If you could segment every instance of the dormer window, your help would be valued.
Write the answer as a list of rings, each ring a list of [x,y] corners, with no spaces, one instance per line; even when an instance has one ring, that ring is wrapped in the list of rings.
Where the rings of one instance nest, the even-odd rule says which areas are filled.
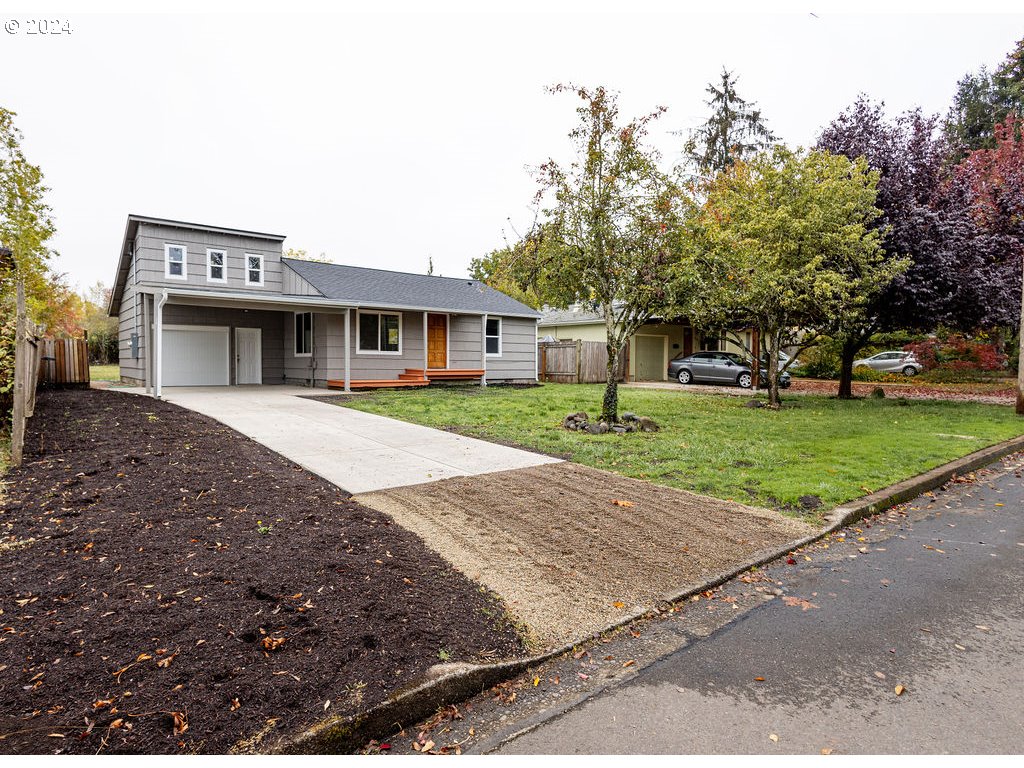
[[[245,254],[245,284],[248,286],[264,286],[263,255]]]
[[[165,276],[169,278],[187,280],[187,250],[183,245],[165,244]]]
[[[208,282],[226,283],[226,251],[221,249],[207,249],[207,278]]]

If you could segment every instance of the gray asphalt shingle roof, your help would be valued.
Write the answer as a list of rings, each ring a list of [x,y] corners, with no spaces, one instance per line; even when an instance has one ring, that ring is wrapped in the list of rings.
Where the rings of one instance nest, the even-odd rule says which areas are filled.
[[[283,262],[328,298],[369,307],[432,309],[450,311],[540,317],[539,312],[476,280],[431,276],[284,258]]]

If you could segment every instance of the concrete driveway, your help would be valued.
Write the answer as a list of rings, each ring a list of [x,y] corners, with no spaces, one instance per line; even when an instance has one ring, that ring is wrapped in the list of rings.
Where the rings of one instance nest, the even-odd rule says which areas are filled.
[[[317,401],[316,396],[333,396],[337,393],[292,386],[239,386],[231,387],[166,387],[163,394],[166,401],[212,417],[353,494],[423,483],[458,476],[476,475],[557,462],[554,458]],[[121,390],[141,394],[142,389],[130,388]]]

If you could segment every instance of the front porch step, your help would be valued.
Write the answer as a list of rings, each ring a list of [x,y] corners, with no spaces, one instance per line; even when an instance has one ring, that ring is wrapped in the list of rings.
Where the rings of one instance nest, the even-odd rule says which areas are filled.
[[[350,380],[350,389],[363,389],[403,387],[415,387],[428,386],[430,382],[425,379],[399,379],[389,380],[386,379],[382,380]],[[327,383],[328,388],[340,389],[344,389],[344,380],[328,380]]]
[[[419,381],[426,382],[427,378],[423,374],[419,373],[414,373],[406,372],[404,373],[400,373],[397,377],[401,380],[415,381]]]
[[[485,369],[416,369],[406,368],[405,373],[411,376],[422,376],[429,380],[466,380],[479,379],[483,377],[485,373]]]

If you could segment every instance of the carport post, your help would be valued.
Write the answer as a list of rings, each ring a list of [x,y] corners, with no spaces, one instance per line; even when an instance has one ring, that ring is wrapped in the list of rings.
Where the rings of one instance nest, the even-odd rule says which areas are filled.
[[[429,368],[429,343],[428,320],[428,314],[425,310],[423,313],[423,333],[424,355],[424,376],[426,376],[427,369]],[[445,365],[450,365],[447,361]]]
[[[152,332],[150,316],[151,297],[146,294],[140,294],[143,305],[143,338],[144,372],[145,392],[148,394],[152,392],[153,385],[152,378]]]
[[[155,302],[154,335],[154,357],[153,364],[155,373],[154,378],[154,396],[159,400],[162,396],[162,375],[163,371],[162,360],[162,315],[163,307],[168,297],[166,288],[161,295],[159,301]]]
[[[480,387],[487,387],[486,374],[486,356],[487,342],[486,333],[488,316],[486,313],[482,315],[481,336],[482,340],[481,355],[481,367],[483,371],[480,381]]]
[[[351,308],[346,308],[344,318],[344,336],[345,340],[344,347],[344,392],[350,392],[350,346],[351,342],[350,323]]]

